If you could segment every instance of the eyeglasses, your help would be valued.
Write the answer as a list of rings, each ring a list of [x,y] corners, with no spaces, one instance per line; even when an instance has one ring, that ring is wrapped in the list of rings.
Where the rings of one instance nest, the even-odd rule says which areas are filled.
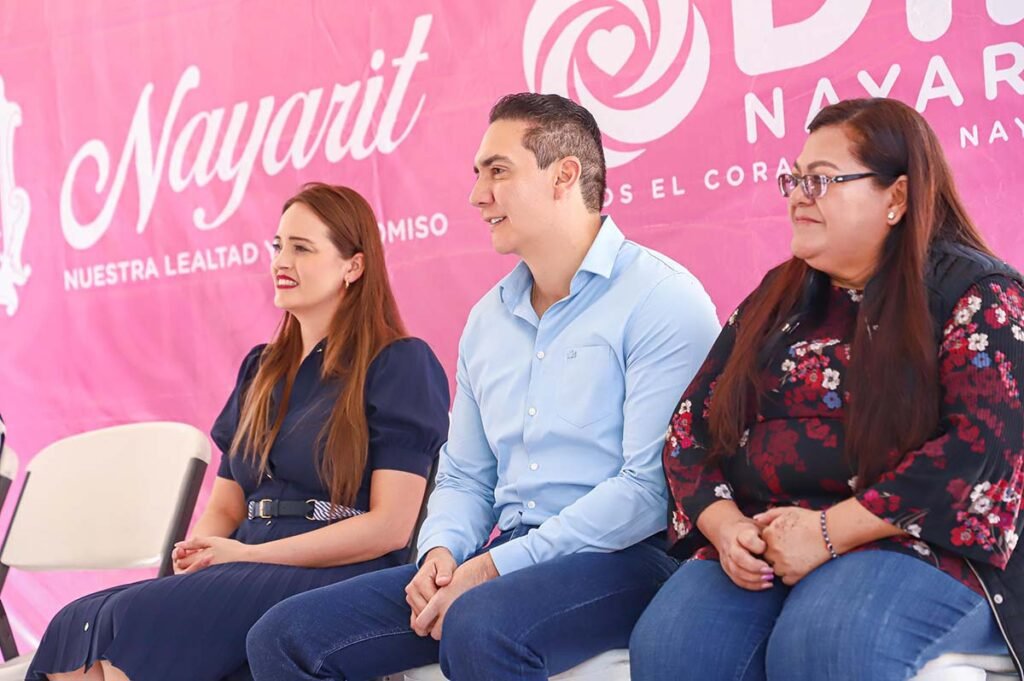
[[[797,175],[789,173],[785,173],[778,176],[778,185],[783,196],[789,198],[799,185],[807,198],[813,201],[824,196],[830,183],[842,183],[874,176],[878,174],[873,172],[859,173],[834,176],[818,175]]]

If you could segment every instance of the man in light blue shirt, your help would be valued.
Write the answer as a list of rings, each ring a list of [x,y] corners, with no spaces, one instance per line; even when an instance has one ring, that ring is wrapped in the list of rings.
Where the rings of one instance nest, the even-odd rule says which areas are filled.
[[[609,649],[626,647],[635,620],[676,565],[660,548],[668,501],[660,454],[670,413],[720,331],[713,305],[699,282],[676,262],[627,240],[610,217],[599,215],[605,188],[605,168],[600,133],[589,111],[557,95],[522,94],[505,97],[494,107],[474,165],[477,177],[469,200],[480,210],[497,252],[515,254],[523,260],[473,307],[460,342],[456,392],[448,443],[442,448],[436,486],[417,542],[422,564],[390,569],[297,596],[275,607],[249,633],[249,659],[256,679],[366,679],[440,661],[447,677],[456,681],[545,679]]]
[[[623,549],[665,529],[666,490],[660,459],[666,417],[714,339],[718,327],[713,308],[699,283],[678,264],[626,240],[610,217],[606,217],[563,297],[538,318],[530,299],[533,280],[526,262],[522,262],[475,306],[460,343],[456,396],[448,442],[442,450],[438,478],[418,544],[420,556],[444,546],[459,565],[479,549],[496,523],[502,532],[524,524],[538,529],[487,551],[500,575],[581,551],[609,552]]]

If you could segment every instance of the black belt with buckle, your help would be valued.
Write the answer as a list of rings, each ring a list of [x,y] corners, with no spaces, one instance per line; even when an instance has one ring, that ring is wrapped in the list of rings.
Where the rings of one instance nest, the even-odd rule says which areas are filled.
[[[270,499],[264,499],[249,501],[247,505],[247,516],[249,520],[264,519],[279,517],[299,517],[314,520],[313,514],[315,507],[315,500],[311,499],[305,501]]]

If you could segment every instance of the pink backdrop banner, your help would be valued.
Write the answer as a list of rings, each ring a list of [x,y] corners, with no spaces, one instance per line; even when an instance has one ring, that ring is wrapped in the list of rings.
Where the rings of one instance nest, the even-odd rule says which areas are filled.
[[[0,334],[0,402],[13,446],[26,460],[47,443],[83,430],[138,420],[173,419],[207,429],[223,403],[245,350],[269,337],[280,314],[272,306],[268,248],[283,201],[307,180],[348,184],[366,195],[377,212],[394,285],[409,329],[429,342],[453,377],[457,340],[468,309],[515,261],[492,254],[487,227],[468,203],[473,158],[491,105],[504,93],[531,90],[568,94],[591,109],[604,131],[609,165],[607,208],[629,237],[678,259],[704,282],[723,317],[788,250],[788,219],[773,179],[800,151],[810,116],[839,97],[892,96],[916,106],[940,135],[970,211],[996,251],[1024,267],[1024,5],[1018,0],[957,3],[947,0],[611,0],[312,2],[174,0],[6,3],[0,6]],[[57,607],[77,595],[139,574],[11,574],[3,596],[22,645],[34,643]]]

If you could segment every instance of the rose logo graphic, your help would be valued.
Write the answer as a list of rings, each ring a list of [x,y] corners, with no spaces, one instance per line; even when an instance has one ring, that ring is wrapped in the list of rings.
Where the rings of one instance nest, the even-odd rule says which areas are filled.
[[[25,284],[31,272],[30,267],[21,263],[21,254],[28,225],[30,208],[29,198],[25,190],[16,186],[14,178],[13,147],[15,130],[21,123],[21,110],[18,105],[5,99],[3,79],[0,79],[0,222],[3,240],[0,249],[0,305],[4,306],[8,316],[13,316],[18,308],[17,287]]]
[[[646,145],[675,130],[695,106],[706,84],[710,66],[710,44],[706,25],[697,8],[688,0],[537,0],[527,18],[524,40],[524,68],[528,86],[532,91],[557,93],[574,98],[593,113],[604,134],[608,167],[622,166],[642,154]],[[681,54],[691,24],[692,36],[686,57]]]

